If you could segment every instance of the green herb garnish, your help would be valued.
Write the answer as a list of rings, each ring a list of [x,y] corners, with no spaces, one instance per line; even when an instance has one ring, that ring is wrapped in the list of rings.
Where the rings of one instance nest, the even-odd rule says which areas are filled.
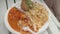
[[[31,9],[33,6],[33,2],[30,0],[26,0],[26,2]]]

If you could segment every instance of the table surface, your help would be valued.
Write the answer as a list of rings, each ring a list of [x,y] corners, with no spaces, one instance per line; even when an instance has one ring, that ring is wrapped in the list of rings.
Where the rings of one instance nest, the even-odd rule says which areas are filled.
[[[4,16],[8,8],[9,8],[15,3],[21,0],[0,0],[0,34],[12,34],[12,33],[8,31],[4,25]],[[41,34],[60,34],[60,24],[52,12],[50,10],[51,17],[50,15],[51,20],[50,21],[49,26],[45,31],[45,32]],[[43,0],[39,0],[43,3],[47,6]]]

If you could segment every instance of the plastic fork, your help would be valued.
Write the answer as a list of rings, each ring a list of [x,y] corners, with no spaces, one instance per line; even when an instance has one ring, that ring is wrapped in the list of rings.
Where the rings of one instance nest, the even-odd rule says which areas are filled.
[[[24,29],[23,30],[31,32],[33,34],[38,34],[34,32],[27,26],[22,28]]]

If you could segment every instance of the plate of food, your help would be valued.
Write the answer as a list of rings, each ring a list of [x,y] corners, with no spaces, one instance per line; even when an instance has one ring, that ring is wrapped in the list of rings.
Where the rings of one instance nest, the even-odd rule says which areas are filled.
[[[41,33],[46,30],[49,24],[49,15],[48,8],[44,7],[46,6],[38,0],[21,0],[17,3],[13,4],[13,6],[8,9],[5,15],[5,19],[4,20],[5,22],[4,23],[7,29],[11,32],[17,34],[36,34]]]

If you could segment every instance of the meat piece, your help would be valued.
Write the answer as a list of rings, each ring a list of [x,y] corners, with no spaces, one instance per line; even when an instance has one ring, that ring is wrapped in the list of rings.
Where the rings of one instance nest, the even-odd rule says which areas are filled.
[[[26,0],[22,0],[21,8],[26,11],[29,10],[29,7],[27,3],[26,4]]]

